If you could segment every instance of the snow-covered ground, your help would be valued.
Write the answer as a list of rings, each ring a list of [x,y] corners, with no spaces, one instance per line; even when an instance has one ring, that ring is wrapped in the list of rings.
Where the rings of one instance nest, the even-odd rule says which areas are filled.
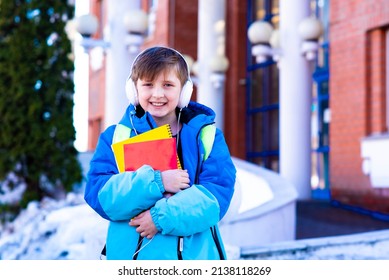
[[[389,260],[389,230],[380,230],[368,232],[339,236],[315,238],[300,240],[281,242],[255,248],[247,248],[241,250],[243,258],[247,260],[251,259],[284,260]]]
[[[57,201],[45,198],[42,202],[31,202],[25,210],[11,223],[4,225],[0,229],[0,259],[7,260],[95,260],[99,259],[101,250],[104,245],[108,222],[99,216],[84,202],[82,194],[69,193],[64,200]],[[283,242],[257,248],[245,249],[241,250],[246,259],[325,259],[329,260],[344,259],[389,259],[389,230],[380,231],[346,236],[322,238]],[[226,245],[226,249],[229,259],[238,259],[236,248]]]
[[[42,202],[31,202],[25,210],[11,223],[9,223],[0,228],[0,259],[14,260],[19,259],[48,260],[65,259],[80,260],[87,259],[91,260],[95,259],[99,259],[101,250],[104,245],[106,231],[108,223],[94,212],[84,201],[81,194],[69,193],[66,199],[58,201],[47,199],[42,200]]]

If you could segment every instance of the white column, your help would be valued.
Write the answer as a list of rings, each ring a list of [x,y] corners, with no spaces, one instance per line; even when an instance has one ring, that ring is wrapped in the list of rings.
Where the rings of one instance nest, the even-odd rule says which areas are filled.
[[[199,81],[197,87],[197,101],[213,109],[216,114],[216,126],[221,129],[223,129],[224,123],[224,86],[217,88],[214,87],[210,78],[211,76],[211,72],[209,64],[212,59],[216,54],[218,44],[217,43],[217,37],[214,32],[214,26],[217,21],[221,20],[225,20],[225,0],[199,0],[198,19],[198,56],[197,60],[198,64],[198,79]]]
[[[280,174],[293,183],[297,190],[298,194],[298,199],[309,199],[311,195],[310,176],[311,178],[311,126],[310,122],[311,118],[311,98],[312,82],[309,62],[305,60],[300,51],[301,41],[298,32],[298,25],[302,19],[308,16],[310,12],[309,5],[310,0],[280,0],[280,33],[281,47],[283,51],[283,55],[280,61]]]
[[[108,0],[107,6],[107,39],[111,42],[111,47],[107,49],[106,64],[105,118],[104,125],[105,128],[120,121],[129,103],[125,93],[125,82],[128,75],[135,56],[129,54],[125,43],[126,35],[126,31],[123,22],[124,15],[128,10],[141,8],[140,0]]]

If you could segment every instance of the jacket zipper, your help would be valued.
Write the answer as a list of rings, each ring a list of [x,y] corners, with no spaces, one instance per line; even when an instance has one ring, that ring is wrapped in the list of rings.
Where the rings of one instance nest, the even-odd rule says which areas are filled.
[[[219,234],[218,236],[216,229],[216,226],[214,226],[210,228],[211,232],[212,235],[217,249],[219,254],[220,260],[225,260],[225,257],[222,249],[221,246],[219,238]]]
[[[144,238],[140,235],[139,236],[137,246],[133,255],[133,260],[137,260],[142,244]]]

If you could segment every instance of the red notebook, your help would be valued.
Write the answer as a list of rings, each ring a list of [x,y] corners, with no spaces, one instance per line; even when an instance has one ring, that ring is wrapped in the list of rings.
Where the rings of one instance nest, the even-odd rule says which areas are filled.
[[[125,171],[135,171],[140,167],[146,164],[151,166],[154,170],[158,170],[163,171],[171,169],[180,169],[181,167],[177,154],[176,147],[176,143],[175,138],[168,138],[166,139],[152,140],[143,142],[131,143],[123,145],[124,159]]]

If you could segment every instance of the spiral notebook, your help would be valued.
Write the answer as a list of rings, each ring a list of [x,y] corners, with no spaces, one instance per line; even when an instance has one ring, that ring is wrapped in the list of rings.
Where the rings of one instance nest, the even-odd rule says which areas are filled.
[[[124,145],[132,143],[141,143],[150,141],[155,140],[167,139],[171,139],[176,140],[172,136],[170,125],[167,124],[153,129],[138,135],[116,143],[112,144],[111,146],[114,153],[116,162],[119,172],[125,172],[125,158]],[[157,151],[151,149],[151,145],[146,153],[149,153],[157,157]],[[178,165],[180,169],[181,166],[177,156]],[[174,145],[174,149],[176,153],[176,148]],[[132,157],[134,156],[128,155]]]

